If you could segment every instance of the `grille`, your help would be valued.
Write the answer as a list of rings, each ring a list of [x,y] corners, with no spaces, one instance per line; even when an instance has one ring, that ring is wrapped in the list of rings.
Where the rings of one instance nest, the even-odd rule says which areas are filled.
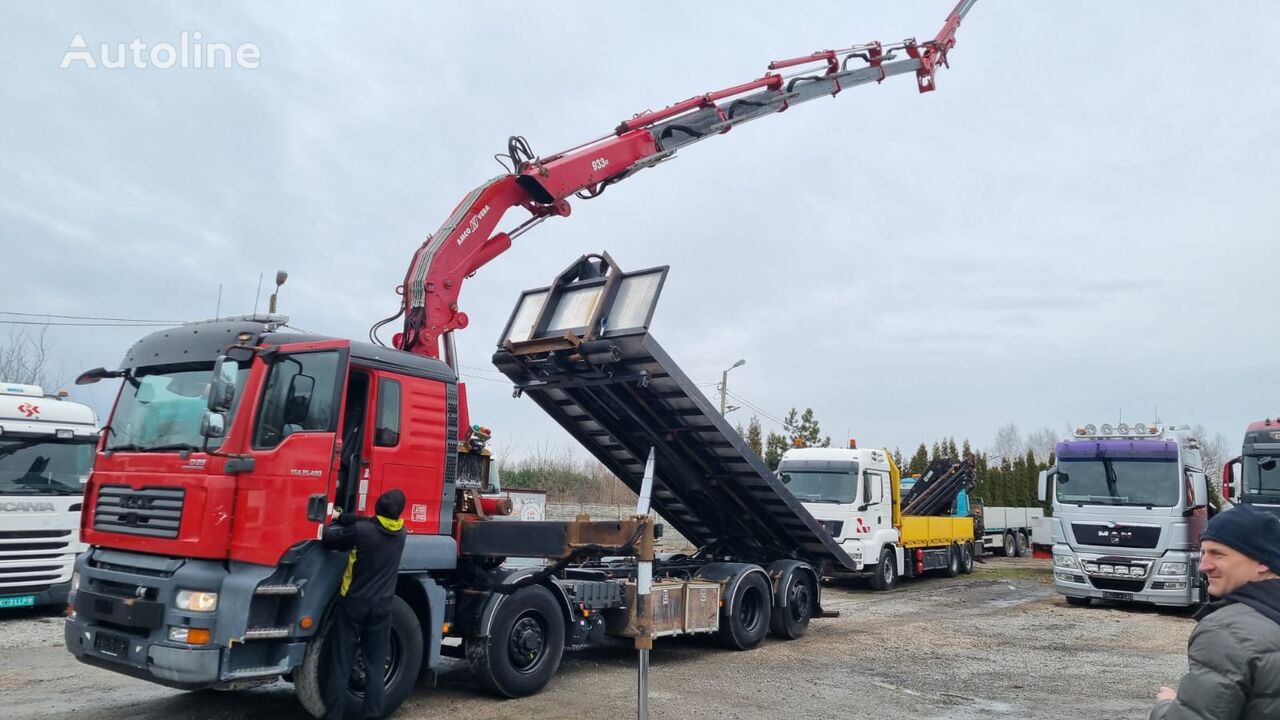
[[[99,488],[95,509],[94,529],[102,531],[162,538],[178,538],[185,493],[184,488],[162,487],[145,487],[137,491],[125,485],[105,485]]]
[[[30,539],[53,538],[61,538],[70,535],[72,531],[64,530],[19,530],[15,531],[0,531],[0,540],[11,539]]]
[[[33,573],[42,572],[58,572],[62,570],[62,567],[58,565],[34,565],[30,566],[0,566],[0,577],[7,574]]]
[[[1126,592],[1139,592],[1143,590],[1145,585],[1145,580],[1128,580],[1110,579],[1095,577],[1090,577],[1089,580],[1097,589]]]

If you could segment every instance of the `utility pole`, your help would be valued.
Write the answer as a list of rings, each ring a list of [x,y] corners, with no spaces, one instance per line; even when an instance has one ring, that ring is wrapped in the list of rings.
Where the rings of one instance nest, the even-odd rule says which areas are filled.
[[[731,366],[723,371],[722,376],[722,382],[720,385],[720,405],[719,410],[723,418],[726,412],[727,384],[727,376],[730,370],[741,366],[745,364],[745,359],[740,359]]]

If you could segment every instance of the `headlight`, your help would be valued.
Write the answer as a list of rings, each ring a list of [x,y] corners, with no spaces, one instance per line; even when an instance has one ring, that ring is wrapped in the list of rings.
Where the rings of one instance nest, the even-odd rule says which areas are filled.
[[[1077,565],[1075,558],[1071,556],[1061,555],[1054,555],[1054,562],[1055,566],[1065,568],[1075,568]]]
[[[1160,567],[1160,575],[1171,575],[1182,576],[1186,575],[1188,566],[1186,562],[1163,562]]]
[[[77,592],[79,585],[79,580],[80,580],[78,571],[73,571],[70,581],[70,592]]]
[[[197,612],[214,612],[217,607],[218,593],[214,592],[187,590],[179,590],[175,598],[175,606],[179,609]]]

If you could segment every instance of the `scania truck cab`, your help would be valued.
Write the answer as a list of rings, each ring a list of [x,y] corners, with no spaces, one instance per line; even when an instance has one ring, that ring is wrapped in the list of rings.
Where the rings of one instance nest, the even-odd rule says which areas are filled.
[[[1209,516],[1207,483],[1197,440],[1184,428],[1122,424],[1077,427],[1072,438],[1056,445],[1057,465],[1040,474],[1040,500],[1051,499],[1055,587],[1073,605],[1089,605],[1094,599],[1185,607],[1202,601],[1204,589],[1198,572],[1199,538]]]
[[[1248,504],[1280,515],[1280,418],[1268,418],[1250,423],[1246,431],[1241,456],[1229,461],[1223,468],[1222,489],[1225,499],[1237,504]]]
[[[92,463],[94,446],[98,439],[95,414],[88,406],[66,400],[60,395],[48,395],[37,385],[6,383],[0,385],[0,609],[64,604],[68,595],[76,556],[83,549],[78,536],[83,489]]]

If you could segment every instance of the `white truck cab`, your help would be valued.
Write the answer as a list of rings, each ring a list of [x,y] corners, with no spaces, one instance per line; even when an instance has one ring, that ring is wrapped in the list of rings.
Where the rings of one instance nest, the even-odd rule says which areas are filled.
[[[895,527],[894,506],[896,491],[892,483],[891,460],[883,450],[846,448],[793,448],[784,452],[777,471],[788,489],[865,572],[877,564],[885,547],[894,557],[895,569],[904,567],[899,529]]]
[[[88,406],[45,394],[39,386],[0,382],[0,609],[64,603],[70,588],[75,558],[84,548],[79,539],[79,520],[84,486],[92,465],[98,432],[95,414]]]

